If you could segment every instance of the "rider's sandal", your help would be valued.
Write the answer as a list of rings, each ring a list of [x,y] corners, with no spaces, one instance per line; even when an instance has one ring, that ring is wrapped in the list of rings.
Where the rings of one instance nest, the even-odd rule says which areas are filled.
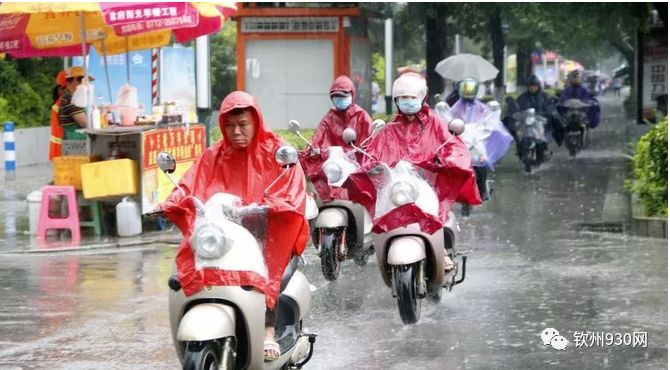
[[[265,341],[264,342],[264,359],[266,362],[278,360],[280,356],[280,347],[278,343],[276,341],[272,340],[267,340]]]
[[[451,259],[447,256],[445,256],[444,259],[444,264],[445,272],[449,272],[455,268],[455,265]]]

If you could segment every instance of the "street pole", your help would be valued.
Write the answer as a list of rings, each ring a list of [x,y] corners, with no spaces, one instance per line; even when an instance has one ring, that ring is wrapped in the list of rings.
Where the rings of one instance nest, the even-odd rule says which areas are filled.
[[[460,36],[461,35],[457,34],[455,36],[455,53],[456,55],[461,53],[460,49]]]
[[[211,109],[210,62],[210,45],[209,35],[196,38],[196,105],[197,115],[199,123],[204,123],[206,127],[206,146],[209,147],[210,143]]]
[[[392,93],[393,49],[393,22],[392,18],[387,18],[385,21],[385,98],[386,114],[388,115],[392,114]]]

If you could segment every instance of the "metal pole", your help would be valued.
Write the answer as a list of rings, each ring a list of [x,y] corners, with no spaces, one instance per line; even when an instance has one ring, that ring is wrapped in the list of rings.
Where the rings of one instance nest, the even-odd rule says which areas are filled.
[[[455,54],[459,54],[461,53],[460,42],[460,36],[461,35],[457,34],[455,36]]]
[[[196,64],[196,110],[199,122],[205,124],[206,130],[206,146],[209,147],[210,141],[209,135],[211,127],[211,103],[210,58],[210,44],[208,35],[196,38],[195,50],[196,54],[195,62]]]
[[[541,53],[542,60],[543,66],[543,73],[542,84],[545,85],[548,78],[548,70],[547,72],[548,65],[545,52],[544,49]],[[544,88],[544,86],[541,87]]]
[[[126,65],[127,79],[127,83],[130,84],[130,58],[129,47],[128,38],[126,35],[125,39],[126,53]]]
[[[101,45],[104,61],[104,66],[106,78],[108,92],[110,101],[109,99],[110,105],[113,101],[113,97],[112,94],[111,83],[109,75],[108,66],[107,54],[106,53],[105,38],[104,38],[102,39],[101,40]]]
[[[8,121],[3,123],[4,158],[5,164],[4,164],[6,180],[15,180],[15,170],[16,166],[15,161],[15,126],[14,122]]]
[[[392,92],[393,70],[393,22],[392,18],[387,18],[385,21],[385,96],[386,114],[389,115],[392,113]]]
[[[80,35],[82,47],[82,54],[84,71],[84,75],[87,76],[87,68],[86,49],[86,45],[87,39],[86,41],[85,20],[85,16],[83,11],[79,13],[80,21]]]

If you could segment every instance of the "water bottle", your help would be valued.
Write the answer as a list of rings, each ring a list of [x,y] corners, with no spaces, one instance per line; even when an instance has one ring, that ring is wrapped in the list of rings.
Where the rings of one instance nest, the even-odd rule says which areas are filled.
[[[131,197],[124,197],[121,202],[116,205],[117,234],[122,237],[134,236],[142,233],[142,219],[140,209],[138,203],[134,201]]]

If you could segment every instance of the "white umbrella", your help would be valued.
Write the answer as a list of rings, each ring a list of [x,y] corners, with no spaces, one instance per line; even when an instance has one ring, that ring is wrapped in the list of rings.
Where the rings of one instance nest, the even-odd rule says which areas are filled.
[[[481,82],[495,79],[499,71],[497,68],[485,59],[478,55],[464,53],[451,56],[443,60],[436,65],[435,71],[444,78],[455,81],[459,81],[465,78],[474,78]]]

